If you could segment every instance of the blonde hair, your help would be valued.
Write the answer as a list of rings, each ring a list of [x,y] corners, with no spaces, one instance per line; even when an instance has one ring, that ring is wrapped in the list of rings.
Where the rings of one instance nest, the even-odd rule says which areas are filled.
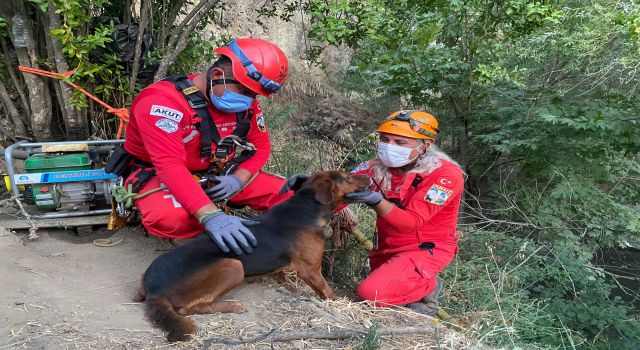
[[[434,143],[425,140],[423,144],[430,144],[425,153],[419,156],[412,169],[406,173],[419,173],[430,174],[441,166],[442,164],[441,160],[445,160],[454,164],[459,167],[461,166],[436,145]],[[381,190],[385,192],[391,189],[391,175],[390,168],[383,164],[381,160],[377,157],[369,161],[369,167],[372,171],[374,181],[379,185]]]

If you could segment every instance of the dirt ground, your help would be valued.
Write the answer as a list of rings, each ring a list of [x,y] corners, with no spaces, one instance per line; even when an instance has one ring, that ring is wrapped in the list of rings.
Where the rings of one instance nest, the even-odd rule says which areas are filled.
[[[382,327],[424,327],[423,334],[411,336],[385,336],[380,339],[382,349],[426,349],[430,348],[451,349],[471,348],[476,342],[435,323],[431,318],[408,312],[404,309],[375,309],[366,305],[355,303],[344,297],[337,301],[318,301],[308,289],[296,294],[290,293],[268,279],[245,284],[230,293],[226,299],[239,300],[245,304],[246,310],[241,314],[219,314],[194,316],[199,329],[193,341],[177,344],[167,343],[162,332],[152,327],[143,317],[143,305],[131,301],[139,282],[139,277],[155,257],[172,248],[168,242],[154,237],[146,237],[141,229],[133,227],[121,230],[113,234],[102,227],[87,237],[78,237],[65,230],[40,230],[38,239],[29,241],[25,232],[12,233],[0,227],[0,349],[190,349],[194,348],[275,349],[348,349],[363,345],[363,337],[359,336],[340,340],[324,340],[304,339],[282,342],[272,342],[273,337],[296,331],[366,330],[369,326],[378,324]],[[242,345],[227,345],[229,340],[248,340],[273,330],[272,337]],[[109,237],[112,241],[123,240],[113,247],[100,247],[93,244],[93,239]]]

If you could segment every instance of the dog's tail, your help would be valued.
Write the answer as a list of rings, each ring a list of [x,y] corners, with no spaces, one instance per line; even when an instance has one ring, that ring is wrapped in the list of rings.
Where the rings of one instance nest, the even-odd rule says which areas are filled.
[[[167,336],[167,340],[171,342],[189,340],[190,338],[190,334],[194,334],[196,330],[196,326],[194,322],[187,317],[178,315],[171,304],[166,298],[160,297],[153,297],[146,300],[146,317],[155,325],[163,330],[168,332]]]

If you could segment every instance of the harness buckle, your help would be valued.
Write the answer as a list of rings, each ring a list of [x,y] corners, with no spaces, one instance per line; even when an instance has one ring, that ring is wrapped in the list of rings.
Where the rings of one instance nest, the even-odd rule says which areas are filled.
[[[201,149],[201,153],[200,151],[201,157],[205,157],[207,158],[211,156],[211,146],[209,145],[207,146],[202,146]]]
[[[198,109],[205,108],[207,105],[207,101],[203,99],[199,99],[199,97],[196,102],[194,99],[187,99],[188,102],[190,106],[194,109]]]
[[[216,161],[217,160],[223,161],[227,159],[228,153],[226,149],[222,147],[218,147],[216,150],[214,157]]]

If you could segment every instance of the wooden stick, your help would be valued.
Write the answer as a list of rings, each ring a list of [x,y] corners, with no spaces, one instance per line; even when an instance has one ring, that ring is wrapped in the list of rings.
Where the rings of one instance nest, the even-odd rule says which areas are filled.
[[[354,229],[352,233],[353,236],[362,244],[364,248],[370,251],[373,249],[373,245],[372,241],[368,239],[364,233],[358,229]]]
[[[271,338],[271,342],[284,342],[305,339],[337,339],[360,338],[367,334],[367,330],[363,330],[340,328],[339,329],[327,330],[308,329],[304,330],[295,330],[280,333],[274,330],[245,341],[233,339],[224,339],[208,338],[203,343],[203,349],[206,350],[210,348],[212,344],[220,343],[227,345],[238,345],[251,343]],[[376,334],[380,336],[393,335],[425,334],[435,329],[425,326],[408,326],[406,327],[381,327],[376,330]]]

